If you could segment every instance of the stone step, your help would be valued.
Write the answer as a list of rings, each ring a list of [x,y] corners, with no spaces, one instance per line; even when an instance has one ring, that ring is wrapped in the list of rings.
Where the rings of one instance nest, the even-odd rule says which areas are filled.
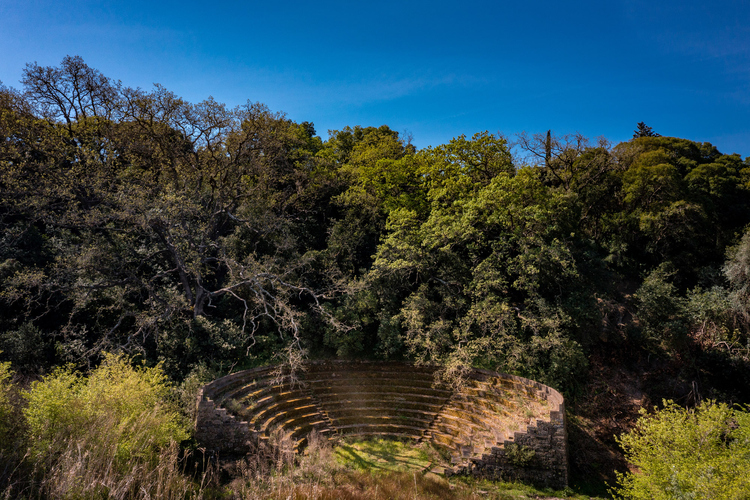
[[[466,445],[476,446],[483,450],[492,448],[498,444],[491,435],[475,435],[471,436],[457,435],[443,429],[433,429],[433,439],[440,444],[448,446],[449,445],[445,437],[450,437],[450,442],[452,442],[453,446]]]
[[[455,445],[455,437],[451,435],[448,435],[438,431],[432,430],[430,433],[430,441],[431,443],[443,446],[449,449],[454,449]]]
[[[326,408],[330,418],[340,418],[365,414],[375,416],[380,415],[401,416],[409,418],[414,417],[423,417],[432,421],[439,413],[436,411],[429,411],[418,405],[416,408],[407,408],[397,405],[388,405],[385,404],[377,406],[346,406],[334,409]]]
[[[357,375],[334,375],[312,379],[308,377],[304,382],[314,388],[329,386],[337,386],[378,385],[386,383],[414,387],[434,388],[440,390],[447,391],[445,387],[435,386],[433,377],[417,378],[406,378],[402,375],[394,374],[384,374],[381,376],[373,376],[369,374],[361,374]]]
[[[238,399],[244,397],[247,392],[251,391],[255,388],[262,388],[267,387],[273,378],[272,374],[267,374],[261,373],[260,376],[255,376],[250,380],[244,379],[240,379],[230,387],[226,387],[221,390],[222,395],[227,398]]]
[[[241,404],[246,407],[260,408],[269,401],[286,398],[292,398],[299,394],[309,395],[309,391],[297,383],[293,388],[290,386],[273,386],[258,388],[246,394],[240,399],[235,399]]]
[[[440,415],[433,425],[434,428],[448,434],[452,434],[456,436],[462,435],[466,436],[470,435],[477,436],[491,435],[489,429],[485,426],[478,425],[464,420],[454,419],[445,419],[445,415]]]
[[[375,436],[389,438],[405,440],[412,440],[416,442],[423,438],[423,436],[417,436],[412,432],[408,433],[394,432],[384,432],[364,431],[362,432],[346,432],[345,435],[347,437],[373,437]]]
[[[376,407],[377,401],[353,401],[346,404],[342,404],[334,406],[322,402],[319,407],[324,411],[332,418],[339,416],[356,415],[369,412],[375,415],[383,414],[401,416],[407,417],[411,415],[417,415],[421,414],[433,420],[439,415],[442,406],[435,404],[417,404],[401,405],[389,404],[385,402],[380,406]]]
[[[308,395],[302,394],[297,394],[288,398],[275,396],[270,396],[250,406],[244,407],[241,413],[251,420],[255,420],[259,418],[265,418],[265,415],[281,412],[300,406],[304,406],[314,404],[312,400]]]
[[[294,427],[288,426],[284,428],[291,429],[291,437],[294,439],[298,439],[303,436],[308,435],[314,430],[326,435],[332,432],[324,420],[314,420],[306,422],[297,422]]]
[[[453,392],[440,388],[436,388],[428,383],[422,385],[406,383],[402,381],[392,380],[371,380],[359,382],[342,381],[338,383],[329,381],[323,381],[306,385],[316,393],[324,394],[333,392],[338,393],[357,392],[418,393],[438,395],[446,397],[450,397]]]
[[[420,438],[423,434],[426,428],[403,424],[393,423],[388,424],[348,425],[335,426],[334,431],[346,435],[352,434],[357,435],[371,435],[380,433],[391,434],[402,434],[414,438]]]
[[[432,421],[431,419],[409,418],[405,418],[398,416],[387,416],[361,415],[359,416],[337,417],[329,416],[334,428],[338,428],[343,426],[358,425],[370,425],[389,424],[407,425],[426,429]]]
[[[407,403],[420,403],[435,404],[442,406],[447,402],[449,398],[441,394],[430,394],[382,391],[382,392],[367,391],[349,392],[335,392],[323,393],[316,391],[315,395],[322,403],[326,404],[330,403],[335,405],[350,404],[354,401],[360,402],[367,401],[401,401]]]
[[[443,410],[440,415],[440,420],[455,426],[460,427],[468,423],[474,426],[497,429],[501,430],[505,432],[514,426],[520,427],[524,426],[516,418],[518,417],[507,414],[500,414],[472,413],[466,410],[457,409],[452,406]]]
[[[506,406],[490,401],[483,399],[479,399],[475,401],[457,399],[451,400],[451,406],[455,409],[463,412],[478,413],[478,410],[482,410],[482,413],[490,415],[510,416],[516,413],[517,411],[516,407],[512,405]]]
[[[259,415],[251,421],[251,424],[255,426],[255,428],[261,429],[281,420],[295,418],[301,415],[306,415],[312,413],[321,414],[315,404],[307,404],[306,405],[302,405],[283,411],[263,413],[263,415]]]
[[[237,387],[245,386],[248,382],[248,377],[254,377],[258,376],[263,378],[265,373],[273,370],[273,368],[263,367],[264,368],[253,369],[236,373],[219,379],[213,383],[209,384],[206,388],[209,393],[211,393],[206,395],[214,399],[231,391]]]
[[[472,413],[453,408],[447,408],[441,412],[440,417],[445,419],[447,421],[453,421],[460,425],[467,422],[480,427],[495,427],[499,426],[504,427],[508,425],[508,420],[501,415],[491,415]]]
[[[303,414],[290,418],[286,418],[282,415],[264,424],[260,429],[262,432],[269,433],[277,429],[282,429],[294,433],[298,429],[310,426],[310,430],[312,430],[314,424],[322,428],[327,427],[327,422],[321,418],[321,415],[317,412],[310,412],[312,413]]]
[[[389,394],[357,393],[355,394],[347,394],[335,395],[320,399],[321,404],[326,405],[331,408],[341,409],[352,408],[382,408],[391,410],[418,411],[439,412],[448,403],[448,399],[436,396],[412,394]]]
[[[366,372],[374,373],[381,372],[395,372],[405,374],[417,373],[434,375],[435,369],[430,367],[420,366],[415,365],[384,362],[314,362],[307,364],[305,373],[335,373],[354,374]]]

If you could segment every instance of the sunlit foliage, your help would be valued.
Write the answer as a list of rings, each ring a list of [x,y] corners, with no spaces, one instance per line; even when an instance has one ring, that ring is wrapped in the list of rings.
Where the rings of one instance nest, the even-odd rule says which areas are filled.
[[[650,499],[657,500],[699,498],[742,499],[750,496],[750,477],[746,472],[750,466],[750,413],[743,409],[733,408],[725,404],[707,401],[692,410],[686,410],[668,400],[663,408],[650,415],[645,412],[632,432],[618,438],[629,460],[637,468],[637,472],[620,475],[619,486],[613,489],[617,497],[627,499]]]

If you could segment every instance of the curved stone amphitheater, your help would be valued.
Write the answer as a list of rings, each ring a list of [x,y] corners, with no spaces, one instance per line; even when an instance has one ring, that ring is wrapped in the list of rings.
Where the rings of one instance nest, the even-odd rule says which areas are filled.
[[[444,470],[446,474],[470,474],[481,477],[511,479],[559,488],[567,487],[568,467],[564,404],[562,396],[552,388],[524,378],[477,369],[470,370],[466,384],[459,391],[435,383],[435,367],[386,362],[323,361],[306,363],[293,377],[274,366],[243,371],[223,377],[203,387],[198,396],[196,438],[205,447],[224,455],[251,454],[261,442],[270,443],[272,436],[282,435],[291,439],[297,450],[305,445],[307,436],[314,430],[325,436],[374,436],[430,442],[443,451],[448,463]]]

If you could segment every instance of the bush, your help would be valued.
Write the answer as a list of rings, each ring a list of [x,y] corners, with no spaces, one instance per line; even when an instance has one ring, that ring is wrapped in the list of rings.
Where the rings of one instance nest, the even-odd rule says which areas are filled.
[[[13,382],[13,375],[10,362],[0,362],[0,498],[8,498],[12,496],[7,493],[7,486],[11,480],[13,475],[17,473],[22,462],[25,449],[24,442],[26,435],[23,420],[18,410],[19,404],[17,387]]]
[[[640,471],[636,473],[618,474],[618,485],[612,491],[617,498],[632,499],[700,499],[705,498],[728,499],[750,499],[750,476],[746,473],[750,468],[750,413],[708,400],[692,410],[686,410],[670,401],[665,403],[665,408],[652,415],[643,414],[633,431],[618,438],[630,462]]]
[[[12,387],[11,383],[12,373],[10,369],[10,363],[6,362],[0,362],[0,449],[2,449],[3,445],[8,442],[13,426],[13,420],[14,410],[11,401],[11,395]]]
[[[28,437],[28,450],[21,463],[3,482],[0,497],[72,499],[103,498],[114,500],[157,498],[176,499],[200,497],[204,488],[184,473],[188,456],[184,456],[178,444],[189,436],[184,421],[171,397],[171,389],[160,366],[134,368],[129,358],[117,355],[105,355],[104,362],[87,377],[78,374],[70,367],[60,368],[32,385],[28,391],[21,392],[27,403],[23,411]],[[205,473],[201,479],[205,482],[208,477]]]
[[[670,270],[671,266],[664,263],[647,276],[635,294],[638,307],[637,314],[642,327],[647,347],[657,351],[661,350],[672,353],[685,347],[687,337],[688,325],[685,307],[685,299],[679,295],[675,286],[670,282],[674,272]]]
[[[0,333],[0,348],[5,359],[11,361],[16,370],[22,372],[39,372],[41,368],[45,366],[47,362],[48,346],[40,329],[35,326],[32,323],[28,322],[23,324],[16,330],[7,330]]]
[[[169,384],[160,367],[134,369],[128,358],[116,355],[107,355],[103,364],[92,372],[89,379],[78,375],[69,367],[56,370],[39,382],[35,382],[24,396],[29,404],[24,411],[31,437],[31,451],[36,460],[54,459],[69,442],[85,440],[88,447],[108,447],[114,442],[117,462],[124,462],[133,457],[148,461],[155,459],[159,451],[174,441],[179,442],[187,438],[188,434],[184,423],[169,398]]]

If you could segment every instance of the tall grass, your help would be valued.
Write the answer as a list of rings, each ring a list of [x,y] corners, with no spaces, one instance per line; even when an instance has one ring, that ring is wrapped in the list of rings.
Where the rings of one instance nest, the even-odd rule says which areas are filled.
[[[108,355],[102,365],[85,377],[68,368],[59,369],[41,380],[32,383],[28,391],[19,391],[24,399],[11,406],[13,418],[8,420],[16,429],[13,447],[0,441],[0,498],[51,499],[172,499],[202,498],[210,481],[211,473],[206,471],[196,478],[187,473],[190,454],[182,453],[178,443],[188,437],[187,422],[179,416],[176,405],[171,401],[169,383],[160,368],[133,367],[129,358]],[[7,376],[0,379],[0,390],[13,392]],[[4,420],[0,427],[7,426]]]
[[[98,441],[95,445],[85,438],[69,441],[59,455],[47,463],[29,462],[19,467],[17,477],[11,477],[4,493],[4,498],[52,499],[110,499],[115,500],[138,499],[172,499],[203,498],[209,482],[209,473],[204,472],[197,481],[185,473],[186,465],[185,459],[180,457],[179,446],[173,442],[160,450],[153,461],[145,461],[134,455],[124,462],[117,460],[116,442],[112,441],[103,446]]]
[[[357,464],[346,464],[336,460],[332,444],[323,437],[313,434],[309,439],[305,453],[295,460],[293,455],[273,450],[273,446],[235,464],[235,478],[224,492],[231,500],[462,500],[477,499],[510,500],[524,498],[544,498],[549,496],[529,486],[473,480],[450,482],[434,474],[424,474],[419,470],[371,470],[353,469]],[[284,451],[291,442],[278,434],[274,441],[275,446]],[[395,451],[402,450],[401,446],[394,446]]]

